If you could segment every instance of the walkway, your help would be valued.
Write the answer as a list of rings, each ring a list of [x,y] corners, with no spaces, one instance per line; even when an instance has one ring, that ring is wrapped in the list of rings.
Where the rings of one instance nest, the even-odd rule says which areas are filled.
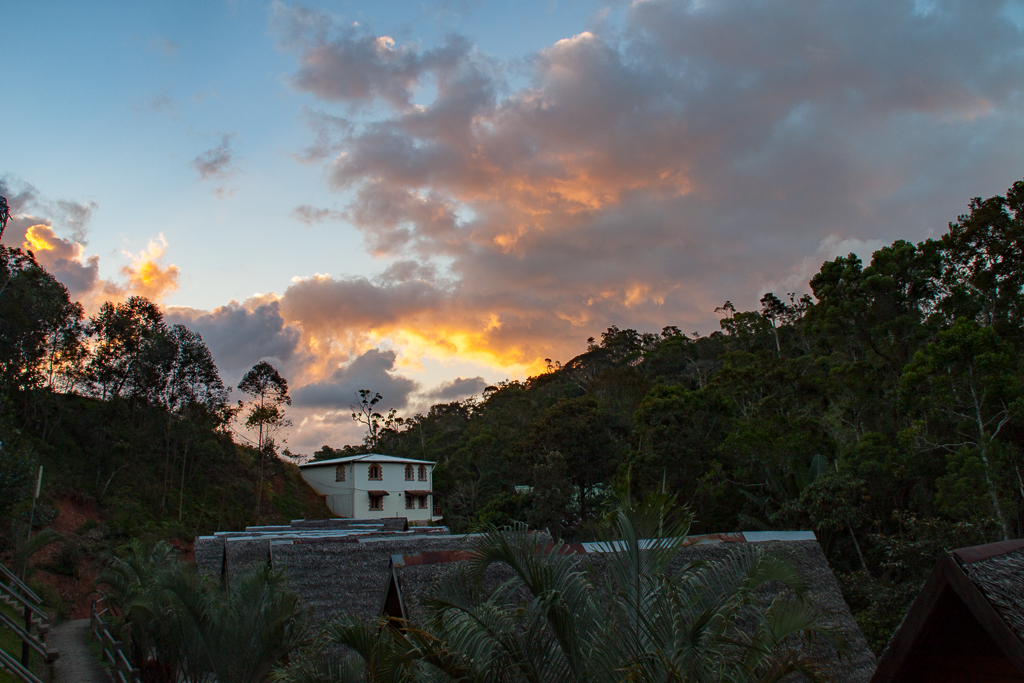
[[[53,665],[54,683],[109,683],[110,679],[108,675],[96,662],[88,645],[88,640],[91,636],[89,619],[79,619],[64,622],[54,628],[47,636],[46,643],[59,652],[59,657]]]

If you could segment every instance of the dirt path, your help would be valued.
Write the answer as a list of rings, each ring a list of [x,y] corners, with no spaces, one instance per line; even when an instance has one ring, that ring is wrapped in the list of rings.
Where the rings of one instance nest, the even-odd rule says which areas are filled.
[[[88,618],[62,622],[47,635],[46,643],[58,651],[60,656],[53,665],[54,683],[109,683],[110,679],[106,672],[96,663],[88,646],[90,634]]]

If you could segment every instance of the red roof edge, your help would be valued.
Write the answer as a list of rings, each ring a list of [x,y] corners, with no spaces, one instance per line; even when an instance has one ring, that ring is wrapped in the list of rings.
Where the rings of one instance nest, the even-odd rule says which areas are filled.
[[[1024,548],[1024,539],[1015,539],[953,550],[952,554],[965,564],[971,564],[986,559]]]

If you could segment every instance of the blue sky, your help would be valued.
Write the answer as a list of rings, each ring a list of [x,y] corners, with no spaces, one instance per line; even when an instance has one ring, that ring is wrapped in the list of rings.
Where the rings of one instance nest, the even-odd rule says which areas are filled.
[[[321,168],[295,162],[291,157],[310,143],[305,108],[317,107],[316,99],[286,86],[295,61],[275,46],[269,2],[17,3],[7,8],[0,32],[5,89],[10,95],[5,128],[19,132],[3,142],[3,171],[38,187],[48,196],[95,202],[100,205],[90,223],[87,252],[99,254],[102,275],[115,278],[125,251],[137,252],[161,232],[170,242],[165,256],[182,269],[179,289],[165,298],[165,303],[209,308],[259,292],[282,291],[294,277],[322,273],[372,274],[380,265],[360,248],[359,233],[334,224],[330,230],[300,224],[290,215],[295,205],[341,205],[345,199],[326,189]],[[584,2],[513,3],[450,2],[326,3],[317,7],[397,40],[431,44],[454,32],[475,37],[493,57],[514,61],[585,26],[595,6]],[[233,175],[213,182],[227,190],[222,198],[210,192],[210,182],[202,182],[191,162],[229,134]]]
[[[161,301],[170,320],[193,325],[208,341],[228,382],[265,357],[282,369],[295,388],[293,450],[351,440],[348,407],[357,388],[377,389],[402,413],[478,392],[486,383],[539,371],[545,358],[567,361],[610,324],[654,331],[668,324],[708,333],[718,326],[713,309],[727,299],[751,308],[765,291],[802,291],[823,260],[852,251],[864,257],[895,238],[918,240],[941,233],[973,196],[992,196],[1024,176],[1024,5],[1017,1],[825,0],[638,0],[631,2],[248,2],[10,3],[0,27],[0,71],[5,92],[0,178],[17,214],[4,240],[49,246],[40,258],[88,307],[136,292]]]

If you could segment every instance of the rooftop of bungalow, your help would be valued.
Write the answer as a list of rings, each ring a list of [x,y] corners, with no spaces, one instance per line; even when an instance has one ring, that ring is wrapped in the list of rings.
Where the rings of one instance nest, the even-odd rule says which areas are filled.
[[[839,586],[813,533],[809,531],[755,531],[688,536],[670,570],[675,571],[694,561],[723,559],[755,543],[789,562],[800,571],[808,583],[807,598],[825,613],[823,624],[837,628],[849,644],[849,650],[843,658],[821,638],[814,641],[811,652],[823,666],[832,680],[844,683],[867,683],[875,668],[875,659],[843,599]],[[378,614],[418,621],[423,615],[419,599],[429,592],[445,574],[471,558],[468,551],[462,543],[458,548],[443,550],[426,549],[417,553],[392,555],[386,585],[381,595]],[[598,543],[567,544],[565,551],[589,556],[587,562],[600,571],[602,554],[616,549],[618,544]],[[497,585],[511,578],[511,570],[503,566],[492,566],[485,577],[485,584]],[[775,596],[781,587],[766,587],[766,597]],[[646,541],[640,545],[653,545],[656,541]]]
[[[452,535],[444,526],[402,530],[402,517],[382,520],[298,520],[282,527],[251,527],[243,532],[227,532],[196,539],[195,558],[200,570],[228,581],[240,570],[258,561],[284,571],[290,585],[315,621],[322,624],[345,613],[367,619],[386,614],[416,619],[419,615],[419,600],[446,571],[469,559],[468,548],[473,535]],[[849,656],[842,660],[822,642],[815,645],[817,654],[837,682],[868,683],[876,662],[851,615],[825,557],[812,531],[751,531],[687,536],[673,570],[693,561],[721,559],[754,543],[791,562],[808,580],[807,597],[827,614],[826,623],[836,626],[850,643]],[[615,549],[613,543],[569,543],[566,551],[589,556],[588,561],[599,567],[601,554]],[[503,581],[505,567],[493,567],[493,574]]]
[[[298,465],[302,468],[325,465],[333,465],[357,462],[386,463],[409,464],[421,464],[432,465],[437,464],[432,461],[405,458],[394,456],[370,453],[370,454],[350,456],[325,460],[313,461]]]
[[[892,681],[1024,681],[1024,538],[953,550],[941,557],[880,658],[872,683],[888,683]]]

